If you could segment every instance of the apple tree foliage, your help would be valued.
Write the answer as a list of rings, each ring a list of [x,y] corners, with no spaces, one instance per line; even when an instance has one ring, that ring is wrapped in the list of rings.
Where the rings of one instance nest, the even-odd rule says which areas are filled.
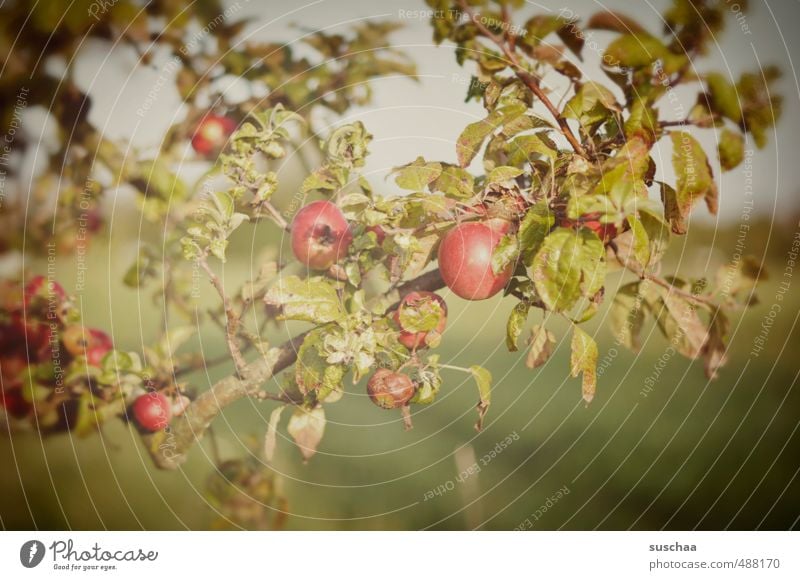
[[[161,341],[138,352],[111,351],[87,374],[85,357],[75,356],[63,380],[84,384],[74,426],[88,433],[109,415],[123,415],[134,398],[149,390],[164,393],[176,404],[163,429],[141,434],[158,468],[177,468],[226,405],[244,397],[277,402],[264,435],[264,454],[271,460],[283,423],[305,459],[312,458],[324,436],[326,407],[341,400],[346,383],[358,383],[379,368],[408,376],[414,395],[398,405],[409,428],[412,408],[433,403],[452,372],[465,372],[475,380],[479,430],[491,403],[492,377],[482,366],[454,367],[435,354],[446,310],[435,300],[422,300],[397,310],[405,297],[446,287],[438,261],[452,258],[439,251],[444,237],[466,223],[484,223],[497,234],[486,275],[510,274],[501,296],[515,304],[503,331],[509,351],[524,350],[528,367],[545,365],[558,340],[551,321],[557,316],[569,322],[570,366],[565,372],[580,378],[582,398],[588,403],[603,390],[597,379],[598,344],[582,326],[607,303],[616,340],[636,351],[644,328],[653,322],[681,355],[702,361],[709,379],[724,365],[730,312],[752,303],[761,268],[746,258],[704,279],[661,273],[670,238],[687,234],[691,212],[702,203],[713,215],[719,206],[718,174],[742,163],[748,137],[760,148],[779,115],[781,99],[770,89],[779,72],[771,67],[736,79],[696,68],[730,17],[727,3],[716,0],[673,0],[663,15],[664,30],[648,30],[626,15],[601,11],[583,20],[553,13],[520,19],[522,0],[428,0],[434,41],[445,46],[473,77],[466,98],[484,106],[484,115],[454,136],[453,156],[447,160],[418,158],[396,168],[392,177],[405,194],[393,196],[375,190],[361,173],[370,150],[370,129],[359,122],[316,128],[311,112],[323,108],[336,113],[369,101],[368,80],[381,75],[414,75],[413,65],[387,42],[395,24],[362,23],[349,35],[307,34],[302,39],[319,54],[319,63],[295,57],[288,46],[239,41],[244,21],[226,20],[212,31],[218,49],[189,55],[183,51],[186,22],[213,20],[223,9],[213,3],[198,3],[177,15],[169,2],[149,3],[147,10],[122,0],[95,21],[68,12],[54,31],[53,3],[43,3],[25,29],[33,40],[57,33],[42,51],[71,60],[85,35],[130,44],[147,65],[155,46],[165,47],[181,61],[176,83],[190,113],[170,129],[156,155],[132,154],[88,123],[89,98],[68,74],[60,83],[37,71],[31,98],[47,105],[61,130],[62,146],[50,152],[49,171],[33,183],[29,195],[50,200],[54,176],[60,176],[56,208],[44,205],[28,219],[27,239],[16,238],[14,228],[1,228],[3,249],[33,251],[38,240],[60,239],[74,224],[80,193],[89,183],[93,205],[116,187],[135,191],[143,218],[159,225],[164,237],[144,246],[124,282],[148,290],[186,323],[163,325]],[[215,273],[230,252],[229,241],[263,221],[274,225],[288,240],[292,219],[303,205],[321,198],[336,206],[350,225],[347,252],[327,270],[312,270],[288,255],[263,262],[257,276],[232,292]],[[265,83],[270,92],[232,106],[214,99],[213,111],[238,123],[201,184],[189,184],[176,173],[188,141],[209,110],[196,104],[221,73]],[[217,362],[180,349],[192,336],[191,278],[199,268],[219,293],[219,305],[205,314],[223,332],[229,353]],[[304,139],[316,143],[315,160],[287,208],[281,197],[277,165],[301,151]],[[11,421],[32,421],[54,396],[37,377],[49,371],[29,361],[26,401],[36,403]],[[4,76],[4,98],[26,83],[38,55],[16,51]],[[184,380],[194,370],[231,362],[235,372],[200,393]],[[269,488],[249,462],[226,463],[227,480]],[[302,323],[307,329],[282,344],[270,344],[264,336],[265,324]],[[582,66],[591,31],[610,32],[610,42],[599,50],[600,69]],[[680,86],[697,91],[695,103],[677,118],[671,95]],[[3,43],[23,17],[21,5],[2,10]],[[69,299],[64,297],[56,335],[78,320]],[[696,137],[702,131],[715,132],[718,151],[706,151]],[[608,285],[608,274],[622,270],[630,281]],[[94,177],[99,167],[114,176],[106,186]],[[423,344],[399,340],[400,331],[424,338]],[[157,31],[148,23],[158,14],[168,23]],[[225,486],[212,485],[219,502]],[[664,153],[672,168],[658,167]]]

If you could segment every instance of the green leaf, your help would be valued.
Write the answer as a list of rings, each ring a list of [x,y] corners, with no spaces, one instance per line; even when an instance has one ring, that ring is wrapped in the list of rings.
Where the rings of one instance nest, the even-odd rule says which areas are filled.
[[[519,253],[519,247],[516,235],[512,233],[504,235],[498,242],[492,253],[491,262],[492,270],[496,275],[504,271],[517,260]]]
[[[709,91],[711,109],[716,113],[731,120],[738,125],[742,118],[742,111],[739,99],[739,95],[735,86],[728,81],[726,77],[719,73],[709,73],[706,78]]]
[[[674,218],[678,223],[683,223],[687,220],[695,202],[701,198],[705,198],[709,210],[712,214],[716,214],[717,206],[717,190],[705,152],[699,142],[688,132],[683,131],[670,133],[673,143],[673,164],[677,177],[674,204],[669,208],[674,215],[669,217],[672,222]],[[673,232],[678,233],[684,233],[677,230],[673,223]]]
[[[634,216],[629,216],[627,220],[631,228],[633,236],[633,252],[634,256],[639,263],[645,269],[649,266],[651,257],[650,252],[650,241],[646,229],[640,220]]]
[[[339,297],[335,289],[329,281],[321,277],[302,279],[296,276],[289,276],[281,279],[267,291],[263,301],[268,305],[277,307],[281,309],[280,319],[304,321],[320,324],[340,320],[345,314]]]
[[[606,273],[605,250],[602,241],[592,232],[584,227],[577,231],[566,228],[558,228],[546,237],[532,264],[532,277],[538,293],[550,311],[563,312],[570,310],[581,297],[592,298],[602,287]]]
[[[739,133],[726,128],[719,134],[718,152],[720,163],[723,171],[728,171],[738,166],[744,160],[745,146],[743,136]]]
[[[324,410],[322,406],[318,406],[310,410],[301,407],[296,409],[289,421],[288,427],[288,431],[298,447],[305,461],[307,461],[315,454],[324,434],[326,419]]]
[[[487,177],[486,181],[487,185],[503,183],[512,180],[522,174],[523,170],[517,167],[507,166],[500,166],[494,168]]]
[[[609,44],[603,56],[603,65],[608,66],[630,68],[642,68],[650,65],[657,60],[667,57],[669,52],[662,42],[656,38],[646,33],[624,34]]]
[[[406,190],[421,191],[425,189],[429,184],[437,179],[442,174],[442,167],[440,163],[436,162],[426,162],[423,157],[418,157],[415,161],[402,167],[395,169],[396,176],[395,180],[398,186]]]
[[[613,93],[607,88],[595,82],[588,82],[581,87],[565,106],[563,112],[564,117],[578,120],[584,125],[588,126],[604,120],[608,117],[608,112],[620,110]]]
[[[506,344],[509,351],[514,352],[518,350],[518,340],[521,333],[526,322],[530,308],[529,302],[519,302],[512,311],[507,321]]]
[[[595,396],[597,379],[596,370],[598,355],[598,349],[595,340],[576,325],[574,326],[573,335],[571,343],[571,376],[576,377],[582,373],[582,395],[584,400],[589,404]]]
[[[175,173],[170,170],[168,165],[160,159],[140,162],[139,173],[142,179],[146,181],[146,189],[145,193],[149,196],[154,195],[164,200],[178,201],[186,199],[188,193],[188,189],[183,181]]]
[[[320,389],[323,385],[325,372],[330,365],[320,351],[321,344],[325,334],[325,328],[323,327],[311,331],[307,334],[297,352],[297,361],[294,368],[296,384],[303,394]]]
[[[492,111],[485,119],[468,125],[458,138],[456,145],[457,158],[461,167],[467,167],[477,154],[487,137],[498,128],[522,115],[526,110],[525,105],[509,105]]]
[[[644,33],[645,29],[637,22],[631,18],[623,14],[608,10],[596,13],[591,16],[587,22],[586,27],[588,29],[605,30],[622,33],[628,33],[633,34]]]
[[[413,303],[404,303],[400,308],[398,313],[401,325],[403,329],[409,332],[428,332],[434,330],[439,324],[442,318],[445,314],[441,305],[437,300],[430,298],[422,298]]]
[[[701,354],[706,341],[707,329],[697,312],[696,307],[687,300],[672,291],[659,287],[656,291],[659,296],[658,304],[650,309],[656,314],[659,327],[664,335],[670,342],[682,355],[692,359],[698,358]]]
[[[609,312],[611,328],[616,341],[634,352],[638,352],[641,347],[640,334],[646,320],[646,314],[647,302],[639,292],[640,282],[633,282],[620,288],[614,298]]]
[[[449,197],[460,199],[467,199],[473,197],[474,193],[474,177],[467,171],[460,167],[452,165],[444,165],[441,173],[437,179],[430,184],[431,191],[440,191]]]
[[[475,380],[479,391],[479,401],[477,408],[479,417],[475,427],[478,431],[482,430],[485,415],[491,402],[492,375],[488,370],[478,365],[474,365],[469,368],[470,372]]]
[[[529,369],[534,369],[546,363],[554,351],[555,345],[555,335],[542,325],[536,325],[532,328],[528,342],[529,348],[525,363]]]
[[[522,258],[526,265],[530,266],[533,259],[540,246],[551,230],[555,222],[555,218],[548,205],[547,201],[543,200],[533,205],[527,212],[520,224],[518,235],[519,244]]]

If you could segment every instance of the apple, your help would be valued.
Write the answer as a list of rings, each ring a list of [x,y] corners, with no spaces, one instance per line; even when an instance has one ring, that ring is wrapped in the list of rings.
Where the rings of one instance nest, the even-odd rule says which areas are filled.
[[[98,329],[89,328],[85,329],[80,325],[71,325],[65,329],[62,335],[62,342],[67,351],[73,356],[78,356],[85,355],[88,363],[93,366],[99,366],[106,354],[113,349],[113,343],[110,337],[104,332]]]
[[[386,237],[386,233],[383,228],[379,225],[374,225],[376,226],[371,226],[366,228],[366,232],[373,232],[376,236],[378,246],[382,246],[383,242]]]
[[[559,222],[559,226],[567,228],[576,229],[581,227],[585,227],[591,230],[606,244],[616,238],[619,232],[615,224],[611,223],[604,224],[600,222],[601,213],[594,212],[581,216],[579,220],[574,220],[564,217]]]
[[[492,254],[502,237],[509,231],[511,224],[504,220],[495,219],[487,221],[462,223],[448,232],[441,242],[438,253],[439,268],[442,278],[449,289],[459,297],[469,300],[479,300],[486,299],[498,293],[508,284],[513,272],[512,263],[503,271],[497,274],[493,272],[491,264]]]
[[[298,211],[291,224],[291,241],[293,253],[297,259],[308,267],[315,270],[326,270],[347,254],[348,249],[353,239],[352,232],[348,223],[339,208],[329,201],[320,200],[310,203]]]
[[[441,335],[446,327],[447,308],[445,300],[435,293],[426,291],[410,292],[401,300],[400,304],[393,314],[394,321],[400,329],[398,340],[405,347],[412,350],[422,347],[428,346],[427,338],[431,332]],[[425,315],[430,313],[438,315],[438,321],[433,329],[426,331],[409,331],[404,328],[402,320],[404,314],[415,315]]]
[[[9,388],[5,387],[0,390],[0,406],[4,407],[9,415],[18,419],[25,417],[30,411],[33,405],[26,401],[21,388]]]
[[[32,278],[25,287],[23,293],[25,306],[30,307],[36,299],[41,299],[45,304],[53,298],[57,302],[63,302],[66,298],[66,292],[60,284],[54,281],[49,281],[45,276],[37,275]]]
[[[394,409],[402,407],[415,395],[415,388],[413,383],[409,377],[405,374],[394,372],[388,369],[382,368],[376,371],[369,380],[367,386],[367,391],[369,396],[373,403],[382,408],[387,409]]]
[[[135,420],[140,427],[146,431],[153,432],[163,430],[170,422],[172,415],[171,404],[167,398],[163,394],[156,392],[151,392],[140,396],[135,400],[131,407],[132,414]]]
[[[223,148],[231,134],[233,133],[237,125],[234,120],[225,116],[211,114],[207,114],[199,123],[191,140],[192,147],[199,154],[203,156],[208,157],[215,155]]]

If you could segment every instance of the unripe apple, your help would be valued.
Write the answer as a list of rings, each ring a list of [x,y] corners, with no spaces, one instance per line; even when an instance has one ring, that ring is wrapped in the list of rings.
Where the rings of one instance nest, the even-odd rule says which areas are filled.
[[[66,350],[73,356],[78,356],[85,355],[89,365],[95,366],[99,366],[103,358],[109,351],[113,349],[113,343],[110,337],[104,332],[98,329],[89,328],[85,329],[80,325],[75,324],[67,327],[62,335],[62,342]]]
[[[140,396],[136,399],[131,407],[132,414],[137,424],[145,431],[154,432],[162,430],[168,425],[172,417],[171,405],[168,399],[163,394],[155,392],[151,392]]]
[[[449,289],[462,298],[470,300],[479,300],[486,299],[498,293],[508,284],[513,272],[513,264],[508,265],[505,270],[497,274],[493,272],[491,263],[493,251],[503,236],[510,228],[510,223],[503,220],[490,220],[485,222],[469,222],[458,225],[445,235],[439,247],[438,256],[439,267],[442,278]]]
[[[315,270],[326,270],[347,254],[348,249],[353,239],[352,232],[348,223],[339,208],[329,201],[320,200],[311,203],[300,209],[294,218],[291,227],[291,240],[293,253],[297,259],[308,267]]]
[[[402,407],[415,395],[415,388],[413,383],[407,375],[401,373],[397,373],[385,368],[379,368],[372,376],[369,380],[367,386],[367,391],[369,396],[373,403],[382,408],[387,409],[394,409]]]
[[[199,154],[206,157],[210,157],[219,153],[226,143],[228,139],[236,128],[236,123],[234,120],[224,116],[212,114],[207,114],[199,123],[191,140],[192,147]]]
[[[397,340],[408,349],[414,349],[428,346],[427,338],[431,332],[441,336],[446,326],[447,314],[447,307],[443,298],[432,292],[421,291],[408,293],[393,314],[394,321],[400,329]],[[438,311],[438,321],[433,329],[426,331],[412,331],[405,329],[402,320],[404,314],[412,314],[412,310],[422,315]]]

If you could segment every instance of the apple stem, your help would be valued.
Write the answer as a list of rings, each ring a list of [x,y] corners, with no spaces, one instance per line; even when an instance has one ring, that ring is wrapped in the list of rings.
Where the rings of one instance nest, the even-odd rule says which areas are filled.
[[[462,372],[469,374],[473,372],[466,368],[453,365],[443,364],[442,364],[437,365],[441,368],[451,370]]]

